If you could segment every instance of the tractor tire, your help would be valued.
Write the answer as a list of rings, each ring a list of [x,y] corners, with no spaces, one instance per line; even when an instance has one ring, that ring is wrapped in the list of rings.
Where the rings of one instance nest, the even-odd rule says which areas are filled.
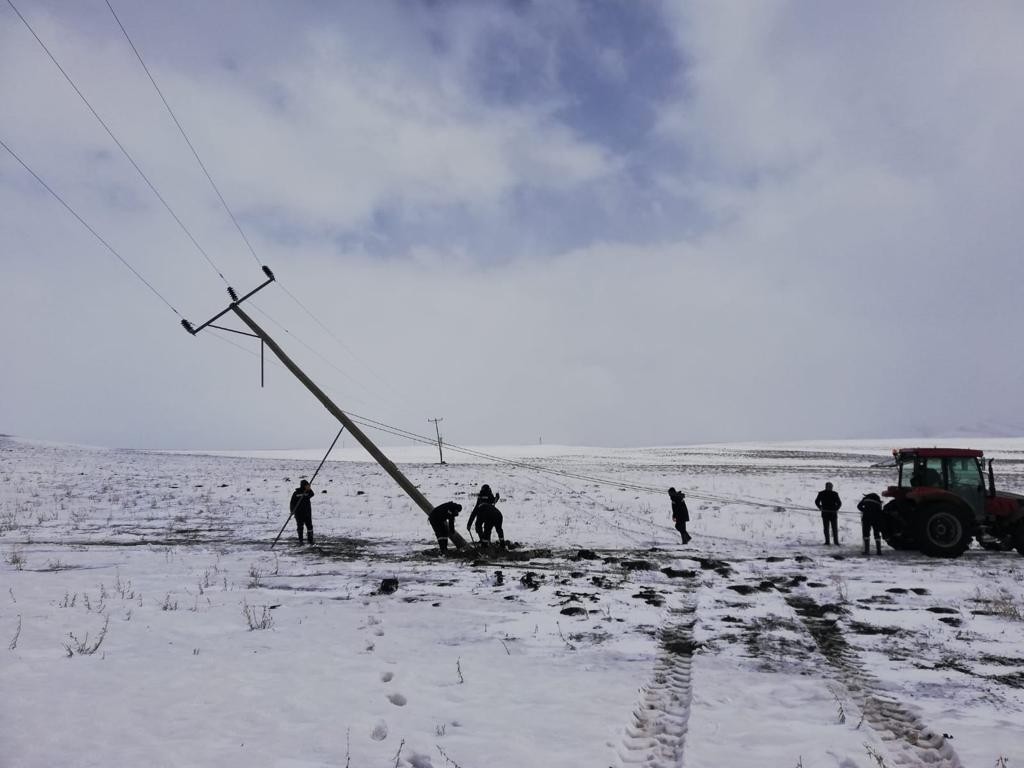
[[[934,503],[922,507],[917,514],[917,528],[919,547],[922,553],[932,557],[953,558],[958,557],[969,548],[973,532],[973,518],[969,511],[948,503]]]
[[[914,509],[895,500],[888,503],[883,510],[883,516],[880,522],[880,532],[887,545],[893,549],[902,551],[917,550],[918,544],[910,524]]]

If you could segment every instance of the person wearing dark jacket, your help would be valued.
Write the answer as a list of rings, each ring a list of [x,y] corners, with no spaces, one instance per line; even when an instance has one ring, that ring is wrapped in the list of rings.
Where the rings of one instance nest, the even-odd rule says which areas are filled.
[[[821,513],[823,527],[826,545],[830,545],[830,529],[835,545],[839,545],[838,536],[838,512],[842,505],[840,497],[834,490],[832,482],[827,482],[824,490],[820,491],[815,500],[815,504]]]
[[[864,555],[870,555],[870,535],[873,530],[876,550],[876,554],[881,555],[881,541],[880,528],[882,516],[882,505],[881,498],[875,493],[867,493],[858,504],[858,509],[861,513],[861,520],[864,551]]]
[[[454,531],[454,519],[462,509],[462,505],[450,501],[433,509],[428,518],[437,538],[440,552],[443,555],[447,553],[448,541]]]
[[[673,488],[669,488],[668,493],[670,497],[672,510],[672,517],[675,527],[680,533],[683,545],[689,544],[691,537],[687,531],[686,525],[689,520],[688,509],[685,500],[685,494]]]
[[[299,487],[293,493],[290,504],[290,508],[295,518],[299,544],[303,543],[304,527],[308,534],[308,541],[310,545],[314,545],[314,537],[311,513],[311,498],[315,495],[308,481],[302,480]]]
[[[481,506],[485,505],[493,507],[500,498],[500,494],[493,493],[489,485],[483,484],[478,492],[475,505],[467,521],[467,532],[474,528],[474,523],[478,539],[484,540],[483,532],[484,524],[484,520],[479,511]]]

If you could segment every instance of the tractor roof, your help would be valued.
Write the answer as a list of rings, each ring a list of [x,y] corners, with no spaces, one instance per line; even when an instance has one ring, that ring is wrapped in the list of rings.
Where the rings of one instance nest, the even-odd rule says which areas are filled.
[[[915,455],[927,458],[940,458],[944,457],[955,458],[982,458],[984,454],[982,450],[959,448],[945,448],[934,447],[930,448],[905,448],[897,449],[901,455]]]

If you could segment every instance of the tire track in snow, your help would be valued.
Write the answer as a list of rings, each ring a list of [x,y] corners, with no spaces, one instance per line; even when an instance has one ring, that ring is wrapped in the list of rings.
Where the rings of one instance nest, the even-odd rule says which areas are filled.
[[[822,606],[806,595],[786,598],[815,641],[820,651],[835,671],[839,681],[862,712],[863,718],[877,733],[889,752],[895,765],[916,766],[933,766],[937,768],[963,768],[959,758],[944,736],[928,727],[920,718],[893,696],[881,692],[881,681],[863,667],[855,651],[844,638],[836,619],[827,618],[828,606]]]
[[[670,610],[665,623],[660,631],[660,648],[651,681],[642,688],[638,704],[617,748],[618,765],[622,768],[641,766],[645,768],[668,768],[682,765],[692,694],[691,680],[693,651],[697,648],[693,638],[696,598],[692,595],[684,606]]]

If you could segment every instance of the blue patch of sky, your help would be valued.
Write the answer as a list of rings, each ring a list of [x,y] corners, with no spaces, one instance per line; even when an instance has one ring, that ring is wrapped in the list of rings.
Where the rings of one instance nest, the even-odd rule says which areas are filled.
[[[655,4],[607,1],[580,4],[577,13],[552,23],[537,18],[526,23],[527,31],[493,28],[483,37],[476,52],[476,85],[483,100],[516,106],[550,102],[559,104],[554,116],[582,138],[600,143],[618,151],[633,151],[646,140],[655,121],[657,106],[672,94],[684,64]]]
[[[565,252],[602,243],[625,243],[647,245],[676,241],[697,235],[706,221],[700,209],[687,201],[672,198],[643,179],[617,178],[567,191],[523,186],[509,193],[500,206],[484,209],[463,205],[406,208],[395,204],[376,211],[372,224],[335,234],[333,240],[339,253],[362,252],[381,258],[404,258],[417,248],[464,254],[483,264],[496,264],[518,259],[546,259]]]

